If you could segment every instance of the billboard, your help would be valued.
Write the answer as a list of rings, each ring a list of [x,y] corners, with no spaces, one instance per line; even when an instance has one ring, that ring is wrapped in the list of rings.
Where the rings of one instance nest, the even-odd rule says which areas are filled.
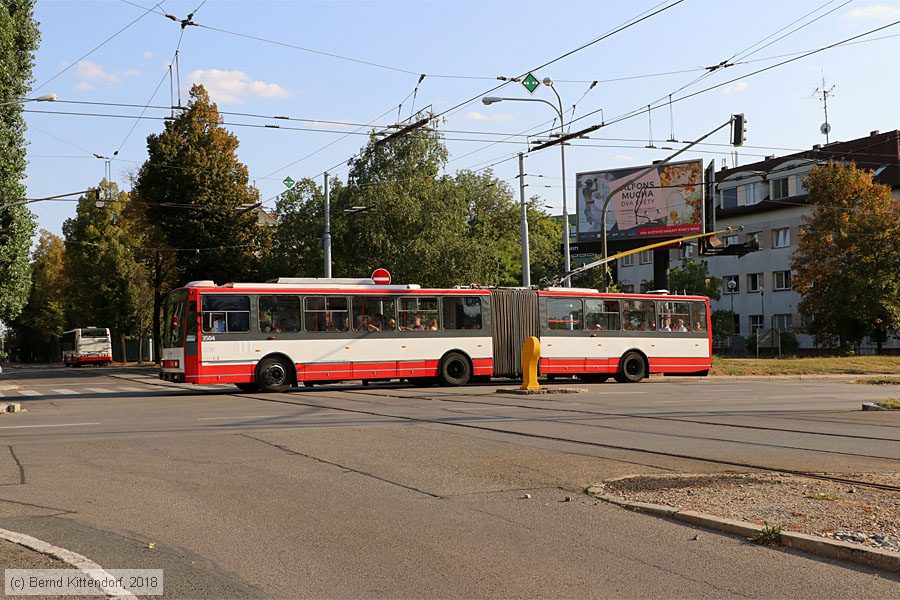
[[[647,166],[581,173],[576,174],[577,240],[582,241],[601,240],[601,213],[604,202],[611,191],[625,183],[633,176],[645,170],[649,171],[614,194],[607,208],[607,237],[608,241],[679,236],[702,232],[703,168],[702,159],[665,164],[655,168]]]

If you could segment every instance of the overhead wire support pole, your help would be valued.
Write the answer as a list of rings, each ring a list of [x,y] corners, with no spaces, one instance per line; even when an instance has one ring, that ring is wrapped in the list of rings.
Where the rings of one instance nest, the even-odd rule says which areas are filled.
[[[330,210],[329,191],[329,174],[326,170],[324,174],[324,232],[323,236],[324,270],[324,278],[332,278],[331,235]]]
[[[563,242],[564,268],[566,272],[571,271],[570,238],[570,227],[567,203],[566,169],[565,154],[565,143],[560,144],[562,176],[562,203],[563,225]],[[564,116],[564,112],[561,98],[553,85],[553,81],[548,77],[543,80],[544,84],[552,89],[557,98],[559,106],[560,130],[560,136],[565,135]],[[567,278],[564,282],[565,287],[571,287],[571,279]]]
[[[633,175],[629,176],[624,182],[613,189],[608,193],[601,210],[602,259],[605,266],[608,254],[607,241],[607,214],[608,206],[613,197],[624,189],[640,179],[650,172],[662,166],[667,164],[673,159],[722,129],[732,124],[733,119],[730,119],[726,122],[662,160],[657,162]],[[604,291],[608,293],[609,285],[608,268],[604,266]]]
[[[529,229],[527,219],[527,208],[525,191],[524,154],[518,152],[519,174],[520,200],[520,218],[521,240],[522,264],[522,286],[526,288],[531,288]]]

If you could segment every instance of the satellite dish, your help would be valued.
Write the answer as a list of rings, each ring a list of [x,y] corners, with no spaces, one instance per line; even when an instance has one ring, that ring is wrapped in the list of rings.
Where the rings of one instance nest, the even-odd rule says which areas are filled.
[[[831,126],[829,123],[825,122],[820,127],[820,132],[825,135],[829,134],[831,130]]]

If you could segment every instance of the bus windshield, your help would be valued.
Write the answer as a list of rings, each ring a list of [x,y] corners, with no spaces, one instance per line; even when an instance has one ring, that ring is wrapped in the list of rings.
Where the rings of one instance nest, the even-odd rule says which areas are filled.
[[[107,337],[107,330],[104,328],[98,328],[81,328],[81,337],[102,338]]]
[[[183,347],[183,334],[185,322],[185,311],[187,300],[187,290],[178,290],[169,294],[167,302],[163,324],[163,329],[161,333],[163,347],[168,348]]]

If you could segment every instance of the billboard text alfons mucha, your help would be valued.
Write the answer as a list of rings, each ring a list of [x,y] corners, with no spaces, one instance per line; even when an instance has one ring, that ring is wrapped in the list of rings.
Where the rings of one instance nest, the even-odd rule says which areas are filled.
[[[607,210],[607,240],[619,240],[676,236],[702,232],[702,160],[672,163],[654,168],[613,195]],[[650,167],[641,166],[621,169],[580,173],[576,175],[578,224],[578,241],[596,240],[601,238],[601,212],[607,196],[630,177]]]

